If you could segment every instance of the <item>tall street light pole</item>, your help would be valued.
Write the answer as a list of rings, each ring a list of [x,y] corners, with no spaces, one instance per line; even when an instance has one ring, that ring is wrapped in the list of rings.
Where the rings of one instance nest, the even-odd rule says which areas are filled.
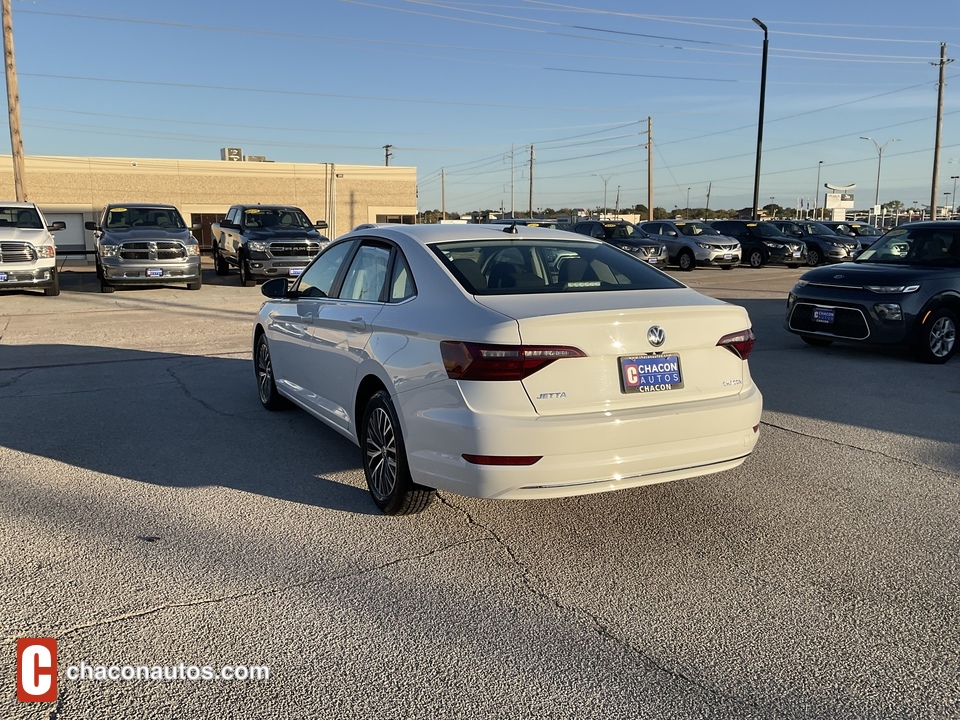
[[[818,219],[818,211],[819,207],[818,204],[818,200],[820,184],[820,179],[822,166],[824,161],[820,160],[817,167],[817,178],[814,197],[815,201],[815,204],[813,216],[814,220]]]
[[[689,186],[687,189],[685,215],[689,217],[690,215],[690,192],[691,188]]]
[[[874,205],[876,209],[879,204],[880,183],[881,173],[882,155],[887,146],[892,142],[900,141],[898,138],[891,139],[880,145],[872,137],[866,136],[861,136],[860,139],[869,140],[873,143],[878,153],[878,166],[876,190],[875,201]]]
[[[609,175],[605,177],[601,174],[593,173],[592,175],[599,177],[603,181],[604,185],[603,216],[606,217],[607,213],[607,185],[609,181],[614,175]]]
[[[954,180],[953,187],[953,191],[951,196],[952,204],[952,211],[955,216],[957,214],[956,203],[957,202],[956,195],[957,181],[960,176],[951,176],[950,179]]]
[[[752,213],[754,221],[758,220],[759,186],[760,180],[764,111],[768,48],[768,27],[756,17],[751,19],[763,30],[764,35],[762,55],[761,84],[760,88],[758,129],[754,188]]]

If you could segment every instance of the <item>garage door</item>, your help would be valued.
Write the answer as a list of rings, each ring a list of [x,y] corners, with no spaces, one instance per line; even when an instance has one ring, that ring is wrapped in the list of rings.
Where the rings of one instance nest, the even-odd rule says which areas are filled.
[[[66,224],[66,229],[55,232],[57,249],[62,251],[77,250],[85,250],[85,240],[83,215],[79,213],[45,213],[44,217],[49,225],[60,220]]]

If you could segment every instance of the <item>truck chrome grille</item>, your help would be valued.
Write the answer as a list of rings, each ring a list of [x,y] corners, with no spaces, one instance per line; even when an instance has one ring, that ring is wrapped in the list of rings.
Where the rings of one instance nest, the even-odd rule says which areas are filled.
[[[35,249],[29,243],[19,242],[2,242],[0,245],[0,263],[30,263],[37,260],[37,255]]]
[[[269,249],[271,255],[275,257],[311,257],[319,253],[320,245],[317,243],[299,242],[275,242],[270,244]]]
[[[122,243],[119,254],[122,259],[127,260],[177,260],[186,258],[185,246],[181,243],[174,241],[158,241],[154,242],[142,241]]]

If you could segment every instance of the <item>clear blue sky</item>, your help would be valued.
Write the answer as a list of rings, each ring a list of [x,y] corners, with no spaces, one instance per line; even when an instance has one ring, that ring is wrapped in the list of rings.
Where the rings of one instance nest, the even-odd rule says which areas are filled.
[[[802,3],[596,0],[458,2],[454,0],[374,0],[146,2],[132,0],[12,0],[25,154],[216,159],[224,145],[279,161],[380,165],[386,144],[394,145],[391,165],[417,167],[420,210],[441,207],[440,168],[445,168],[448,212],[528,205],[530,145],[534,145],[534,208],[600,207],[606,191],[608,207],[647,203],[646,117],[653,117],[655,205],[669,208],[690,206],[703,207],[712,182],[710,208],[740,208],[752,203],[763,32],[750,19],[756,15],[770,28],[761,204],[812,202],[822,159],[821,183],[856,184],[857,208],[873,205],[879,154],[866,135],[888,145],[883,155],[880,200],[929,203],[933,156],[940,42],[948,42],[947,83],[939,187],[940,205],[960,171],[960,2],[953,0],[846,2],[811,0]],[[5,132],[0,152],[10,152]]]

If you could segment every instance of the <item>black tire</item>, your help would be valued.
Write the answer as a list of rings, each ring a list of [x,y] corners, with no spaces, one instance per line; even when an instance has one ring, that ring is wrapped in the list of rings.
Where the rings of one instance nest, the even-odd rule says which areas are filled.
[[[215,271],[215,274],[219,276],[225,276],[229,274],[229,265],[225,259],[221,255],[217,244],[215,243],[213,247],[213,255]]]
[[[275,411],[286,409],[291,406],[290,401],[278,392],[274,378],[269,347],[265,334],[261,332],[257,337],[254,349],[254,366],[258,387],[258,393],[261,403],[266,410]]]
[[[59,296],[60,292],[59,279],[59,274],[55,266],[52,272],[52,281],[50,285],[44,289],[44,296]]]
[[[957,315],[948,308],[942,307],[933,309],[921,324],[914,350],[916,357],[922,362],[934,364],[941,364],[946,362],[956,353]]]
[[[806,264],[811,267],[815,267],[821,264],[823,260],[819,249],[815,247],[810,247],[807,251],[807,260]]]
[[[199,270],[196,280],[186,283],[187,290],[192,291],[197,291],[201,289],[202,285],[202,270]]]
[[[243,287],[252,287],[256,285],[256,280],[251,273],[246,259],[243,254],[238,254],[238,261],[240,272],[240,282]]]
[[[363,458],[363,466],[372,500],[385,515],[405,515],[418,513],[427,508],[435,496],[435,490],[414,483],[409,472],[405,449],[398,419],[392,402],[386,391],[380,390],[371,397],[364,410],[360,431],[360,445]]]
[[[826,338],[802,335],[801,339],[807,344],[814,347],[826,347],[832,345],[834,340]]]
[[[677,260],[677,265],[681,271],[693,271],[696,267],[696,261],[694,255],[688,249],[684,249],[679,254]]]
[[[751,268],[757,269],[762,267],[765,263],[765,257],[763,252],[757,248],[749,252],[748,257],[748,263]]]
[[[114,286],[110,285],[101,275],[100,282],[100,289],[101,293],[113,293],[115,290]]]

